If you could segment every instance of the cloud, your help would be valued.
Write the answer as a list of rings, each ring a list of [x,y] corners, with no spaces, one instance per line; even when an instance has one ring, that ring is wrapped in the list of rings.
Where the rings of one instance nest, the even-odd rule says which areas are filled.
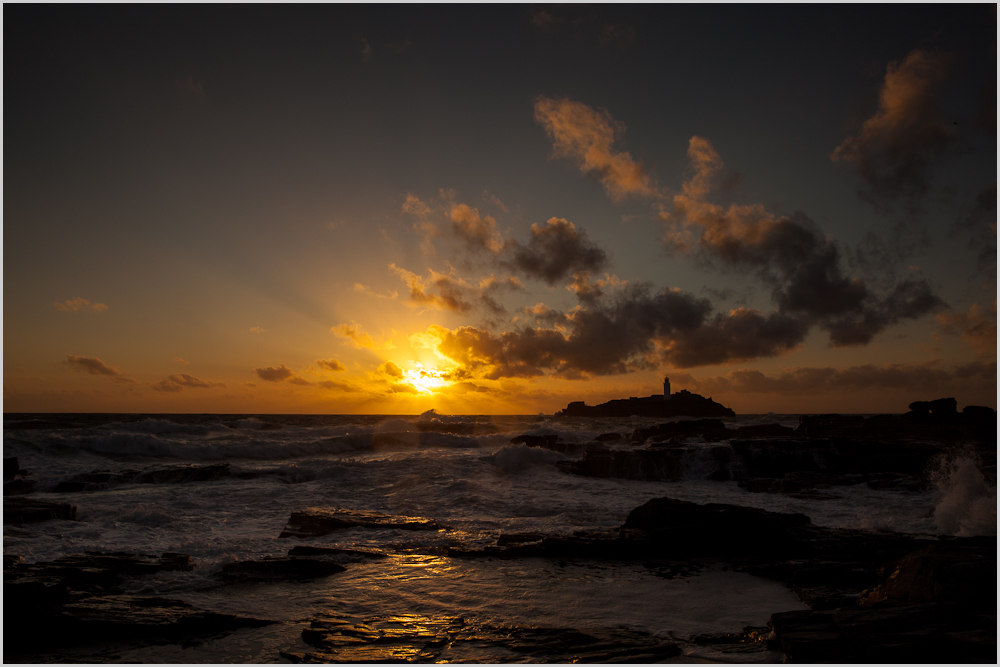
[[[384,294],[376,292],[369,287],[360,283],[354,283],[353,287],[355,291],[377,298],[384,299],[394,299],[398,298],[398,293],[394,290],[389,290]]]
[[[398,365],[390,361],[388,361],[378,367],[379,372],[392,377],[401,378],[405,375],[402,370]]]
[[[108,309],[108,305],[101,303],[92,303],[86,299],[77,297],[61,303],[57,302],[53,304],[57,309],[64,312],[86,310],[91,310],[95,312],[102,312]]]
[[[592,305],[605,296],[605,288],[622,288],[628,283],[620,279],[616,276],[605,274],[605,278],[596,280],[591,283],[589,274],[585,272],[575,273],[572,281],[566,288],[573,291],[579,301],[584,304]]]
[[[632,47],[636,39],[636,31],[634,26],[628,25],[604,24],[601,29],[598,38],[599,43],[603,46],[613,46],[619,49],[624,50]]]
[[[358,388],[348,383],[328,380],[315,383],[319,387],[330,390],[335,390],[345,392],[355,392],[360,390]]]
[[[415,195],[409,192],[401,208],[402,212],[418,216],[419,217],[426,217],[432,213],[432,209]]]
[[[250,332],[256,334],[265,332],[266,330],[261,327],[257,326],[254,326],[249,329]]]
[[[573,274],[583,272],[587,273],[599,271],[608,263],[608,257],[605,251],[589,240],[585,231],[577,230],[574,224],[562,218],[552,217],[544,225],[535,223],[531,226],[531,238],[526,246],[513,241],[508,244],[510,256],[509,263],[528,276],[542,280],[551,285]]]
[[[555,25],[562,22],[562,18],[556,16],[548,10],[542,9],[531,9],[529,15],[529,21],[532,26],[543,31],[548,31]]]
[[[845,276],[841,269],[840,252],[834,240],[821,233],[810,219],[801,213],[780,217],[769,213],[761,204],[720,206],[705,200],[724,164],[709,142],[701,137],[691,137],[688,151],[692,173],[673,200],[673,213],[660,212],[666,223],[664,241],[670,251],[679,254],[692,254],[710,264],[717,263],[729,268],[756,273],[772,290],[772,297],[783,316],[801,318],[810,325],[818,325],[827,330],[832,344],[838,346],[865,344],[886,327],[905,319],[914,319],[944,306],[924,280],[910,277],[898,283],[887,294],[880,296],[871,291],[862,279]]]
[[[399,275],[410,291],[410,301],[431,309],[448,310],[459,313],[468,313],[474,305],[465,300],[466,284],[461,278],[452,274],[443,274],[429,268],[430,278],[426,280],[414,273],[398,267],[394,264],[390,264],[389,268]],[[428,291],[428,282],[439,291],[437,295]]]
[[[635,161],[629,153],[617,151],[613,147],[616,132],[624,132],[624,125],[615,121],[606,110],[598,111],[584,104],[564,98],[558,100],[539,95],[534,103],[535,121],[541,124],[553,142],[555,158],[570,158],[582,172],[598,180],[612,200],[620,201],[631,195],[656,196],[658,192],[654,182],[641,163]]]
[[[278,368],[272,367],[256,368],[252,371],[263,380],[270,382],[280,382],[288,380],[298,384],[308,384],[308,382],[297,376],[293,371],[283,364],[280,364]]]
[[[315,363],[321,368],[330,371],[338,372],[347,370],[346,368],[338,359],[318,359]]]
[[[713,394],[819,394],[849,390],[882,389],[905,390],[916,395],[935,394],[954,391],[970,380],[977,381],[996,382],[996,363],[977,362],[948,371],[937,368],[934,361],[920,364],[901,364],[889,363],[879,366],[868,364],[839,369],[828,367],[796,367],[783,369],[779,374],[768,376],[757,370],[739,369],[722,376],[697,379],[686,373],[671,377],[675,384],[689,387],[695,391]]]
[[[555,328],[527,327],[499,334],[474,327],[461,327],[453,331],[440,327],[430,327],[427,332],[437,338],[436,350],[468,371],[489,379],[540,376],[547,371],[560,375],[605,375],[620,374],[667,364],[680,368],[740,361],[782,354],[793,349],[803,341],[809,327],[799,319],[779,313],[763,314],[756,310],[744,309],[714,314],[708,301],[677,290],[666,289],[654,294],[646,284],[634,284],[625,287],[612,303],[595,303],[588,307],[579,306],[567,313],[558,313],[541,304],[527,310],[541,321],[549,321]]]
[[[190,365],[190,362],[187,361],[179,357],[175,357],[171,360],[175,363],[178,363],[184,365]]]
[[[947,333],[959,332],[963,338],[980,358],[995,358],[997,351],[996,301],[993,302],[992,317],[984,313],[978,304],[974,303],[967,313],[939,313],[937,319]]]
[[[503,246],[503,240],[497,229],[496,220],[489,216],[480,216],[479,211],[464,204],[454,204],[449,213],[453,234],[474,251],[484,251],[497,254]]]
[[[361,55],[366,63],[369,59],[372,52],[372,48],[366,38],[358,38],[361,45]]]
[[[866,120],[856,135],[846,138],[830,157],[836,162],[850,163],[863,180],[858,193],[865,199],[874,202],[895,200],[903,196],[918,196],[927,191],[932,161],[943,153],[953,142],[956,134],[952,126],[946,122],[938,100],[940,90],[946,82],[954,57],[949,54],[933,53],[917,49],[913,51],[901,62],[890,62],[879,96],[878,112]]]
[[[359,326],[353,322],[350,324],[341,324],[330,328],[332,332],[352,342],[355,347],[362,348],[374,348],[375,344],[370,335],[360,330]]]
[[[110,366],[98,358],[91,358],[73,355],[67,355],[67,364],[93,375],[103,375],[111,377],[116,382],[122,384],[136,384],[136,381],[122,373],[116,368]]]
[[[176,374],[169,376],[158,383],[153,385],[154,390],[162,392],[177,392],[181,391],[185,388],[229,388],[225,382],[205,381],[188,374]]]
[[[488,192],[488,190],[484,189],[482,195],[483,200],[495,206],[504,212],[504,213],[508,213],[509,211],[508,207],[498,198],[494,195]]]

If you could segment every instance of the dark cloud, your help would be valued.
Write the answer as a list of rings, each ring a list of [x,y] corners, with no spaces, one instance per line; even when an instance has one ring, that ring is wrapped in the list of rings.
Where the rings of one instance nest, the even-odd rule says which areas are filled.
[[[337,359],[318,359],[315,363],[322,369],[336,372],[345,371],[346,367]]]
[[[348,383],[328,380],[315,383],[316,385],[325,389],[347,392],[357,392],[358,388]]]
[[[438,351],[471,370],[491,379],[506,377],[534,377],[549,371],[563,376],[570,374],[608,375],[655,367],[665,362],[679,368],[778,355],[802,343],[808,327],[796,318],[776,313],[764,316],[757,310],[744,309],[713,315],[710,302],[676,290],[665,290],[651,295],[648,285],[628,285],[609,303],[577,308],[567,313],[556,313],[541,304],[528,311],[537,318],[560,323],[557,329],[528,327],[496,335],[483,329],[464,327],[451,331],[440,329]]]
[[[308,382],[297,376],[293,371],[283,364],[276,368],[272,367],[257,368],[252,371],[263,380],[270,382],[280,382],[288,380],[296,384],[308,384]]]
[[[168,377],[153,385],[154,390],[162,392],[177,392],[181,391],[185,388],[199,388],[203,389],[212,388],[228,388],[228,384],[221,382],[209,381],[205,381],[188,374],[175,374]]]
[[[942,325],[944,333],[952,334],[959,333],[963,339],[980,358],[995,358],[997,353],[997,337],[996,300],[987,312],[974,302],[967,313],[941,313],[937,316],[938,322]]]
[[[888,326],[905,319],[913,319],[945,306],[925,281],[909,279],[893,284],[885,295],[875,294],[862,279],[843,275],[839,247],[805,215],[774,216],[760,204],[721,206],[705,200],[724,164],[707,139],[694,137],[690,140],[689,151],[693,174],[673,200],[673,213],[662,213],[668,225],[664,237],[667,248],[676,253],[693,255],[708,263],[755,274],[771,287],[773,299],[782,317],[796,319],[809,326],[818,326],[829,331],[831,343],[837,346],[865,344]]]
[[[511,240],[507,245],[511,265],[530,277],[542,280],[551,285],[579,272],[592,273],[600,270],[609,262],[606,252],[591,241],[585,232],[577,229],[573,223],[561,218],[550,218],[544,225],[536,223],[531,226],[531,238],[525,246]]]
[[[785,394],[791,396],[802,394],[818,394],[851,390],[879,389],[902,390],[918,396],[937,395],[966,387],[970,383],[996,382],[996,363],[975,362],[949,371],[937,368],[933,363],[917,364],[887,364],[880,366],[868,364],[839,369],[828,367],[800,367],[784,369],[778,374],[770,376],[755,370],[741,369],[732,371],[725,375],[699,379],[687,374],[672,375],[672,380],[695,391],[713,394]]]
[[[67,359],[65,363],[90,374],[108,376],[120,384],[136,384],[136,381],[122,373],[116,368],[108,365],[98,358],[90,358],[74,355],[67,355]]]
[[[890,62],[880,91],[878,111],[865,121],[858,133],[846,139],[832,154],[832,160],[851,164],[863,180],[858,193],[867,200],[877,204],[921,195],[927,190],[932,164],[955,140],[955,131],[939,107],[939,93],[946,82],[954,57],[948,54],[927,52],[918,49],[913,51],[901,62]]]

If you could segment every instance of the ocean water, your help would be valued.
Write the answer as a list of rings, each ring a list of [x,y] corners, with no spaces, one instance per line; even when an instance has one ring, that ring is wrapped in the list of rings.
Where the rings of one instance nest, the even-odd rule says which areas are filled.
[[[864,485],[834,488],[832,499],[794,499],[780,494],[748,493],[732,482],[706,481],[702,454],[728,443],[690,443],[690,468],[684,480],[663,483],[581,477],[562,472],[554,463],[571,457],[553,451],[509,444],[513,436],[555,434],[567,442],[588,443],[604,432],[628,433],[662,419],[566,419],[554,417],[451,417],[432,412],[419,416],[147,415],[4,415],[4,457],[15,456],[34,481],[38,497],[78,505],[78,520],[26,525],[34,535],[4,535],[4,551],[34,562],[83,551],[122,551],[154,555],[170,550],[192,555],[196,569],[136,580],[132,592],[178,598],[207,609],[282,621],[263,630],[244,631],[200,648],[165,647],[155,656],[159,662],[274,662],[279,650],[309,650],[297,639],[304,622],[326,614],[361,620],[378,615],[462,616],[465,620],[499,625],[634,629],[681,641],[705,632],[738,632],[745,625],[764,626],[771,613],[806,608],[785,585],[716,567],[668,579],[642,566],[584,561],[453,559],[445,555],[448,546],[486,546],[500,533],[533,532],[568,535],[578,531],[614,531],[634,508],[655,497],[737,504],[775,511],[805,513],[818,525],[929,534],[996,533],[996,489],[969,457],[943,457],[930,491],[873,490]],[[225,563],[284,554],[298,544],[377,550],[390,554],[386,560],[350,559],[347,572],[310,582],[225,584],[216,574]],[[306,539],[278,537],[292,512],[310,507],[364,510],[434,519],[447,529],[432,531],[354,529]],[[122,484],[88,492],[55,493],[56,484],[81,473],[229,463],[231,474],[216,480],[167,484]],[[520,658],[484,649],[478,653],[446,656],[441,659],[512,663]],[[797,424],[797,416],[771,415],[727,419],[732,427],[755,423]],[[734,659],[701,646],[685,645],[685,659]],[[627,440],[610,446],[631,448]]]

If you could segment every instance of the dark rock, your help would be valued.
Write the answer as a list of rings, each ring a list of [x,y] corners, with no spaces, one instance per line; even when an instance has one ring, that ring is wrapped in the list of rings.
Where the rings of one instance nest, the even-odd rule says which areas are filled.
[[[601,442],[615,442],[623,439],[622,434],[615,432],[610,433],[605,433],[600,435],[596,437],[596,441]]]
[[[349,558],[360,558],[376,560],[387,558],[387,554],[379,552],[337,548],[333,547],[323,547],[304,545],[298,545],[289,550],[288,555],[293,557],[312,556],[330,556],[332,557],[345,556]]]
[[[934,417],[938,417],[951,416],[957,414],[957,401],[953,398],[944,398],[931,401],[916,401],[909,404],[909,410],[919,413],[924,413]]]
[[[692,461],[697,461],[701,474],[707,478],[730,480],[733,451],[729,446],[723,445],[712,447],[696,445],[670,444],[639,449],[619,450],[587,449],[580,461],[560,461],[556,465],[564,471],[585,476],[609,478],[620,478],[651,481],[670,481],[684,478],[688,475]]]
[[[750,425],[737,428],[733,434],[734,436],[743,438],[758,437],[772,437],[791,436],[796,430],[776,423],[772,424]]]
[[[227,632],[246,627],[263,627],[272,621],[222,614],[200,610],[182,601],[156,597],[121,595],[106,595],[65,603],[44,614],[8,614],[5,620],[4,658],[39,650],[39,629],[44,628],[44,648],[60,647],[144,638],[156,638],[172,641]]]
[[[31,480],[26,480],[18,476],[4,483],[3,491],[3,495],[24,495],[32,493],[34,490],[34,482]]]
[[[907,555],[894,564],[887,579],[875,588],[864,593],[859,601],[859,605],[865,607],[883,606],[896,603],[959,602],[968,607],[987,610],[996,608],[997,556],[997,544],[995,536],[970,538],[956,538],[938,542],[926,548]]]
[[[352,510],[334,510],[319,508],[310,508],[304,511],[292,513],[286,526],[278,538],[297,537],[313,537],[327,534],[334,531],[360,527],[366,528],[416,530],[439,530],[440,526],[432,520],[426,518],[388,515],[370,511]]]
[[[523,444],[529,446],[536,447],[549,448],[556,443],[558,439],[558,435],[554,434],[546,435],[525,435],[514,436],[510,441],[511,444]]]
[[[5,481],[13,479],[14,476],[18,474],[19,470],[18,461],[16,457],[4,457],[4,479]]]
[[[324,577],[344,571],[344,567],[328,560],[294,557],[273,557],[269,556],[260,561],[238,561],[225,564],[222,568],[220,574],[225,577],[247,579],[282,579],[303,580]]]
[[[67,504],[22,497],[4,497],[4,524],[22,525],[26,523],[34,523],[52,520],[76,520],[76,506]]]
[[[777,613],[772,615],[769,624],[788,662],[811,663],[894,663],[898,664],[957,663],[996,663],[996,614],[977,613],[957,604],[914,604],[881,609],[848,609],[821,611],[814,610]]]
[[[733,434],[732,430],[727,429],[722,421],[718,419],[698,419],[664,423],[651,427],[634,430],[631,436],[632,443],[640,444],[651,438],[656,437],[663,439],[673,437],[684,437],[699,436],[709,440],[726,438]]]
[[[855,415],[823,414],[825,415],[804,415],[800,417],[799,425],[794,434],[813,437],[826,437],[832,435],[842,435],[846,430],[863,426],[865,420],[863,416]]]

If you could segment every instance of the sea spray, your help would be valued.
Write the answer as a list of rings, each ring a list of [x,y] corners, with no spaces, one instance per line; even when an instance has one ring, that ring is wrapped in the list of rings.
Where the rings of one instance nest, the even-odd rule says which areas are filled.
[[[934,511],[934,520],[939,532],[959,536],[996,535],[997,507],[996,483],[990,484],[980,469],[975,456],[964,453],[941,459],[937,470],[932,477],[942,497]]]

